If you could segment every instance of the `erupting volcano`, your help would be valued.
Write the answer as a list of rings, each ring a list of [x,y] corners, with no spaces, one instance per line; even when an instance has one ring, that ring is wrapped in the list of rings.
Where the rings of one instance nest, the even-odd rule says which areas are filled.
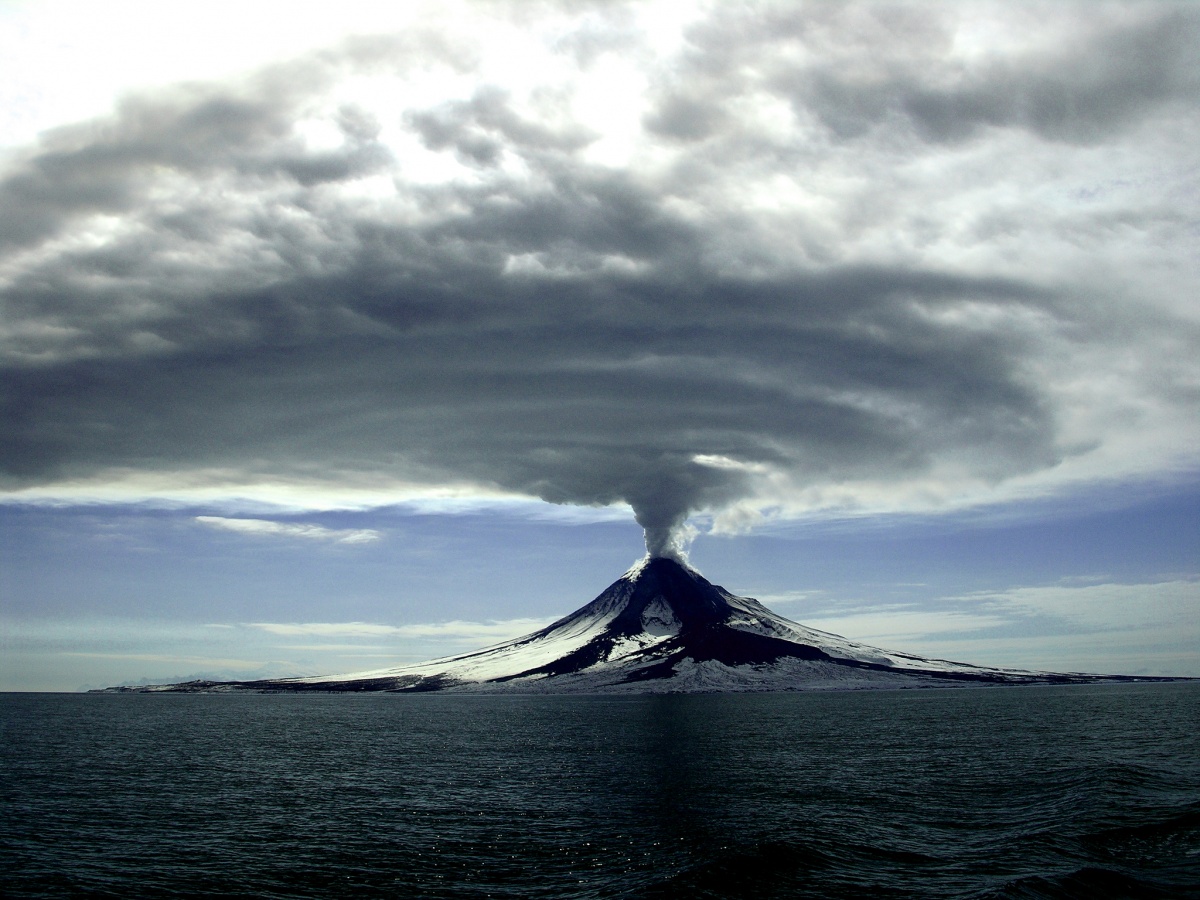
[[[800,625],[774,613],[754,599],[735,596],[685,564],[667,556],[642,559],[591,602],[540,631],[479,651],[418,664],[352,674],[241,682],[202,681],[111,690],[162,691],[231,691],[426,692],[604,693],[831,690],[997,684],[1077,683],[1101,680],[1166,680],[995,669],[883,650]]]

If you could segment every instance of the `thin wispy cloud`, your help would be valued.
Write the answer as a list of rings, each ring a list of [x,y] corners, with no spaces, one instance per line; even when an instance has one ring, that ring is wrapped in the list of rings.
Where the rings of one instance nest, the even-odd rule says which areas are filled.
[[[256,670],[263,666],[262,660],[251,660],[205,656],[193,656],[173,654],[129,653],[85,651],[59,651],[60,656],[130,661],[213,666],[229,669]]]
[[[1194,638],[1194,646],[1200,646],[1200,579],[1194,578],[1145,584],[1115,583],[1089,584],[1074,584],[1022,587],[999,593],[982,593],[962,598],[966,601],[982,602],[1007,611],[1010,615],[1049,617],[1064,623],[1071,631],[1119,631],[1127,634],[1146,629],[1180,629],[1179,635]]]
[[[910,603],[857,611],[847,615],[815,617],[804,617],[804,624],[818,629],[844,635],[853,635],[855,639],[880,643],[935,639],[948,634],[962,634],[994,629],[1010,624],[1012,619],[1003,615],[957,610],[935,610],[916,608]]]
[[[1200,583],[1195,578],[1146,583],[1088,583],[1035,586],[941,598],[932,603],[847,604],[845,613],[831,612],[838,604],[828,603],[814,615],[804,615],[803,621],[812,627],[920,653],[981,661],[1004,657],[1034,667],[1057,652],[1062,659],[1077,659],[1079,669],[1095,668],[1103,658],[1124,659],[1129,672],[1145,664],[1137,659],[1154,653],[1168,670],[1185,675],[1194,663],[1194,648],[1200,645]]]
[[[195,521],[209,527],[257,536],[261,535],[322,541],[343,544],[358,544],[374,542],[381,538],[380,532],[370,529],[333,529],[318,525],[302,523],[286,523],[262,519],[221,517],[217,516],[196,516]]]
[[[248,627],[258,629],[272,634],[286,636],[307,636],[337,638],[347,638],[351,637],[370,638],[395,635],[399,632],[396,626],[357,622],[347,623],[248,623]]]
[[[399,626],[357,622],[331,623],[248,623],[248,627],[261,630],[274,635],[291,637],[304,636],[334,639],[360,638],[365,639],[378,639],[383,637],[471,642],[496,642],[520,636],[548,625],[553,620],[533,618],[516,618],[478,622],[457,620],[442,622],[408,624]]]

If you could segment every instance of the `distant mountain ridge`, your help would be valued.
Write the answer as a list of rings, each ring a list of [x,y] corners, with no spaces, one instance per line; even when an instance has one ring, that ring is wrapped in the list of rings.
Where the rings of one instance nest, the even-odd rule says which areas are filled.
[[[1055,673],[981,667],[883,650],[800,625],[776,614],[752,598],[738,597],[705,579],[698,571],[672,558],[644,558],[588,604],[537,632],[481,650],[422,663],[344,675],[224,682],[203,681],[106,689],[121,692],[211,692],[234,691],[285,692],[427,692],[603,693],[830,690],[978,685],[1087,683],[1101,681],[1167,681],[1176,679]]]

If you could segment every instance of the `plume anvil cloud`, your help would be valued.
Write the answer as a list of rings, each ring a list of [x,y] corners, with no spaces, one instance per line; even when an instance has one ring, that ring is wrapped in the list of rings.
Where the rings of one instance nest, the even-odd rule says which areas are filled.
[[[351,674],[239,682],[192,681],[178,684],[109,688],[113,691],[221,692],[245,690],[265,692],[425,692],[603,693],[834,690],[978,685],[1051,684],[1164,679],[1039,672],[981,667],[883,650],[800,625],[774,613],[754,599],[739,597],[706,580],[698,571],[669,557],[645,558],[588,604],[539,631],[483,650],[424,663]]]

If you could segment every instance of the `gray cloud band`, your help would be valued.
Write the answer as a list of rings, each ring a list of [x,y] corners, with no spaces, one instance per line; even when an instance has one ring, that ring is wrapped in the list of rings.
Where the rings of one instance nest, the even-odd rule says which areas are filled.
[[[1130,311],[1128,291],[1080,299],[1078,287],[990,260],[952,265],[939,257],[860,250],[864,228],[919,229],[913,215],[955,189],[933,179],[897,199],[864,190],[827,220],[746,211],[738,182],[794,175],[797,164],[821,173],[876,170],[900,139],[909,166],[992,128],[1016,132],[1030,147],[1061,140],[1118,144],[1159,111],[1194,102],[1184,64],[1196,42],[1165,40],[1148,69],[1121,57],[1084,77],[1077,72],[1078,49],[1023,75],[992,60],[957,89],[922,87],[930,62],[911,47],[853,84],[840,57],[795,73],[783,38],[764,38],[765,18],[738,21],[701,23],[685,56],[660,72],[645,131],[672,148],[672,164],[620,169],[587,158],[593,135],[567,116],[536,118],[498,86],[483,86],[472,98],[381,114],[344,103],[325,115],[341,136],[333,149],[312,150],[295,133],[343,71],[448,57],[441,44],[362,44],[267,72],[247,85],[181,89],[130,100],[109,120],[61,131],[11,166],[0,185],[5,318],[0,466],[7,488],[49,484],[115,470],[165,472],[209,469],[264,477],[471,482],[567,504],[631,503],[652,552],[669,552],[672,534],[689,513],[814,485],[904,481],[945,467],[990,483],[1045,469],[1090,448],[1065,440],[1056,355],[1077,353],[1068,367],[1090,366],[1094,348],[1196,333],[1195,319],[1160,305]],[[1149,35],[1195,34],[1195,16],[1153,8],[1096,36],[1095,44],[1145,55]],[[740,116],[736,100],[769,95],[812,120],[809,144],[787,143]],[[411,180],[384,129],[400,127],[428,151],[453,156],[462,178]],[[1168,351],[1154,366],[1154,396],[1191,411],[1187,356]],[[1051,127],[1041,96],[1079,97],[1074,120]],[[347,188],[373,177],[390,180],[386,203]],[[861,29],[860,64],[870,62],[878,16]],[[681,87],[703,74],[721,88],[688,97]],[[1003,148],[984,160],[1000,178],[1012,162]],[[716,28],[727,38],[724,50],[704,45]],[[984,240],[959,236],[968,258]],[[751,54],[762,78],[745,84]]]

